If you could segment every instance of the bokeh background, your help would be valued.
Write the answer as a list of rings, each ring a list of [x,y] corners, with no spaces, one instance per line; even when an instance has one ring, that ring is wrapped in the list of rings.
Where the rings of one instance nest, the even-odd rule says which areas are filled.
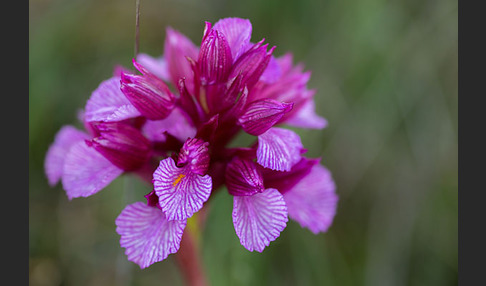
[[[314,235],[291,220],[278,239],[261,253],[250,253],[240,245],[231,221],[232,199],[226,192],[219,192],[212,202],[205,232],[201,234],[202,257],[211,285],[457,285],[458,265],[458,154],[457,150],[458,64],[458,2],[452,0],[412,1],[356,0],[328,1],[291,0],[247,1],[141,0],[140,51],[155,56],[161,56],[166,26],[171,26],[185,34],[196,43],[200,42],[205,21],[215,22],[220,18],[232,16],[250,19],[253,25],[253,41],[264,39],[277,47],[274,53],[277,57],[289,51],[313,73],[308,87],[316,89],[317,112],[330,122],[325,130],[297,130],[311,157],[322,156],[322,161],[332,172],[340,199],[334,223],[327,233]],[[61,186],[49,187],[43,171],[44,156],[57,131],[66,123],[78,126],[77,113],[101,81],[110,77],[115,64],[130,67],[134,51],[135,0],[29,0],[29,285],[184,285],[173,256],[144,270],[126,260],[115,230],[114,220],[127,203],[140,201],[149,188],[132,176],[120,177],[104,190],[91,197],[68,200]]]

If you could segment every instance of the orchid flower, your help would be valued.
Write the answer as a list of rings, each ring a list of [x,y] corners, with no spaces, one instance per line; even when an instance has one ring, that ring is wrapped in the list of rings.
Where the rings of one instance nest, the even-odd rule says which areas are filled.
[[[121,244],[129,260],[144,268],[165,259],[178,251],[188,219],[202,209],[214,193],[225,188],[233,198],[233,221],[235,232],[242,246],[249,251],[261,252],[280,236],[290,218],[314,233],[326,232],[331,225],[336,212],[338,198],[330,171],[320,163],[320,158],[308,158],[304,156],[306,151],[298,134],[284,126],[319,129],[326,127],[327,121],[316,113],[313,97],[316,91],[307,89],[310,72],[304,72],[301,65],[293,66],[291,53],[278,58],[273,55],[275,47],[265,43],[265,39],[251,42],[252,26],[248,19],[224,18],[213,24],[206,22],[200,45],[195,44],[181,33],[171,28],[167,28],[163,55],[157,58],[141,53],[133,61],[134,71],[124,68],[117,68],[110,79],[102,82],[87,101],[82,119],[86,132],[71,126],[62,127],[46,154],[45,171],[51,186],[61,181],[69,199],[89,196],[98,192],[123,173],[134,173],[152,184],[145,201],[135,202],[125,207],[115,221]],[[240,132],[245,132],[256,139],[251,146],[228,147]]]

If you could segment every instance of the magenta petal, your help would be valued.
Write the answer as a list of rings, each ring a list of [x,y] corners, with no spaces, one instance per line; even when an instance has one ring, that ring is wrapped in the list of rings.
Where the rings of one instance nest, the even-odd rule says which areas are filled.
[[[263,73],[260,78],[260,80],[268,84],[270,84],[276,82],[282,75],[282,70],[278,62],[274,56],[272,55],[269,62],[267,67]]]
[[[293,165],[300,161],[303,148],[303,146],[299,136],[294,132],[290,130],[274,127],[264,133],[258,136],[257,161],[259,164],[266,168],[279,171],[290,171]]]
[[[130,118],[136,117],[141,115],[139,111],[135,108],[121,91],[120,88],[120,77],[113,77],[104,81],[103,81],[91,95],[85,107],[84,120],[89,121],[119,121]]]
[[[262,252],[266,246],[276,239],[285,228],[288,220],[287,213],[287,208],[282,195],[275,189],[270,188],[261,193],[258,193],[252,196],[234,196],[233,221],[236,233],[239,238],[242,245],[250,251],[255,251]]]
[[[233,60],[237,59],[241,53],[245,51],[244,47],[245,48],[250,41],[252,31],[252,27],[251,23],[248,19],[234,18],[225,18],[220,20],[214,25],[213,29],[217,30],[223,33],[225,36],[231,49]]]
[[[257,136],[265,132],[278,122],[282,118],[284,114],[292,110],[293,104],[291,103],[282,103],[275,100],[269,99],[264,99],[253,102],[248,105],[244,114],[239,118],[238,122],[247,133]]]
[[[170,113],[175,105],[176,97],[171,92],[168,86],[163,81],[133,59],[133,64],[143,75],[141,76],[132,74],[122,73],[121,78],[121,84],[120,89],[126,97],[141,114],[151,120],[157,120],[166,118]]]
[[[138,54],[136,60],[139,64],[143,66],[150,72],[159,78],[169,82],[170,78],[166,59],[162,56],[157,58],[152,57],[146,54],[140,53],[142,54]]]
[[[217,30],[211,29],[204,36],[198,58],[198,64],[202,80],[204,85],[211,85],[217,83],[222,83],[226,81],[233,62],[230,48],[224,35]]]
[[[78,130],[74,127],[70,126],[65,126],[60,129],[56,135],[53,144],[49,148],[47,152],[44,164],[45,172],[48,179],[49,185],[54,186],[61,179],[63,172],[64,163],[66,155],[72,146],[77,143],[89,138],[87,134],[83,132]]]
[[[109,184],[116,178],[122,174],[123,170],[115,166],[107,159],[93,148],[87,146],[85,142],[81,141],[72,146],[66,156],[63,170],[62,183],[69,199],[80,197],[87,197],[96,193],[101,190]]]
[[[166,136],[162,133],[166,132],[170,134],[178,139],[183,142],[188,138],[196,136],[196,129],[189,117],[183,111],[178,108],[175,108],[166,119],[151,121],[153,120],[148,120],[142,128],[142,131],[149,140],[154,141],[165,142]]]
[[[337,207],[338,197],[335,192],[336,187],[329,171],[321,165],[317,164],[312,167],[311,172],[292,188],[283,194],[288,209],[289,217],[297,222],[303,227],[309,228],[314,233],[325,232],[333,222]]]
[[[257,83],[263,73],[267,67],[275,47],[271,48],[267,53],[268,44],[263,45],[263,40],[256,44],[255,44],[238,59],[231,68],[230,77],[231,78],[238,76],[241,73],[243,77],[242,82],[242,86],[246,85],[248,89],[251,89],[255,83]]]
[[[192,173],[186,168],[178,168],[173,159],[169,157],[161,161],[153,176],[154,189],[159,199],[159,203],[162,210],[166,215],[168,220],[182,220],[190,217],[202,208],[204,202],[208,200],[212,187],[212,181],[209,175],[202,176]]]
[[[209,143],[202,140],[198,138],[188,138],[185,142],[179,153],[177,164],[180,167],[185,166],[186,169],[190,170],[190,172],[195,174],[202,175],[206,174],[208,169],[210,160],[208,147]]]
[[[102,122],[93,124],[93,128],[97,131],[98,136],[87,142],[89,146],[92,146],[113,164],[126,171],[132,171],[139,168],[145,163],[147,162],[151,154],[151,142],[143,136],[139,130],[128,124],[120,122]]]
[[[297,183],[308,175],[312,169],[313,165],[319,164],[320,158],[310,159],[302,157],[302,159],[292,167],[290,171],[286,172],[276,171],[265,168],[263,168],[262,173],[264,180],[264,185],[268,188],[274,188],[279,190],[283,194],[288,191],[292,189]]]
[[[315,104],[312,98],[306,102],[293,116],[284,122],[290,126],[303,128],[322,129],[327,126],[327,120],[321,117],[315,113]]]
[[[164,57],[167,62],[167,66],[169,74],[174,86],[178,86],[179,80],[184,77],[186,78],[186,82],[191,93],[193,92],[193,73],[192,68],[187,58],[197,59],[199,49],[193,44],[191,40],[177,31],[167,27],[166,32],[166,38],[164,44]]]
[[[234,159],[227,164],[225,175],[225,182],[229,193],[234,196],[250,196],[260,192],[264,191],[264,187],[263,180],[261,172],[256,164],[252,160],[242,159],[238,157],[234,157]]]
[[[164,260],[169,254],[176,253],[179,249],[182,237],[186,224],[186,220],[180,220],[168,221],[162,211],[158,208],[149,206],[141,202],[136,202],[125,207],[116,220],[116,232],[121,236],[120,241],[121,247],[126,248],[125,254],[128,256],[128,260],[138,264],[142,269],[147,267],[156,262]]]

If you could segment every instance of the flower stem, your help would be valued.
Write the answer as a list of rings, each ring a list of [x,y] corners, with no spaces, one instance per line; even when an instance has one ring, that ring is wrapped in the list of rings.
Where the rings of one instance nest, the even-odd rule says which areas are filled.
[[[136,25],[135,38],[134,57],[136,59],[139,52],[139,26],[140,8],[140,0],[136,0]]]
[[[208,285],[204,271],[202,267],[200,254],[199,250],[199,246],[190,228],[186,228],[183,235],[179,251],[175,255],[176,260],[183,275],[186,281],[187,285],[192,286],[204,286]]]

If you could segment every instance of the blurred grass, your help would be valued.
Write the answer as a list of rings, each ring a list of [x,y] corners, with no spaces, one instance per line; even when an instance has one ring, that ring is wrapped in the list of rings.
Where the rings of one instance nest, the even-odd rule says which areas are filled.
[[[333,225],[326,234],[314,235],[291,220],[282,235],[261,253],[249,253],[239,243],[231,222],[232,198],[224,192],[218,193],[212,202],[206,230],[203,236],[203,258],[212,285],[457,285],[457,161],[457,39],[457,1],[384,1],[380,0],[308,1],[193,1],[165,1],[143,0],[141,10],[140,51],[155,56],[161,55],[166,26],[174,27],[199,44],[204,21],[216,22],[220,18],[232,16],[249,18],[253,25],[253,40],[264,39],[277,47],[274,53],[278,56],[289,51],[313,73],[308,87],[316,89],[317,112],[329,121],[329,127],[321,131],[297,129],[311,157],[322,156],[322,163],[332,171],[340,198],[338,212]],[[110,76],[115,63],[130,67],[134,44],[135,1],[30,0],[29,47],[29,220],[30,285],[183,285],[172,257],[143,270],[125,259],[113,221],[126,204],[137,201],[149,191],[148,187],[130,176],[121,177],[95,196],[69,201],[60,185],[50,189],[43,173],[44,156],[57,131],[65,124],[79,125],[76,115],[99,83]]]

